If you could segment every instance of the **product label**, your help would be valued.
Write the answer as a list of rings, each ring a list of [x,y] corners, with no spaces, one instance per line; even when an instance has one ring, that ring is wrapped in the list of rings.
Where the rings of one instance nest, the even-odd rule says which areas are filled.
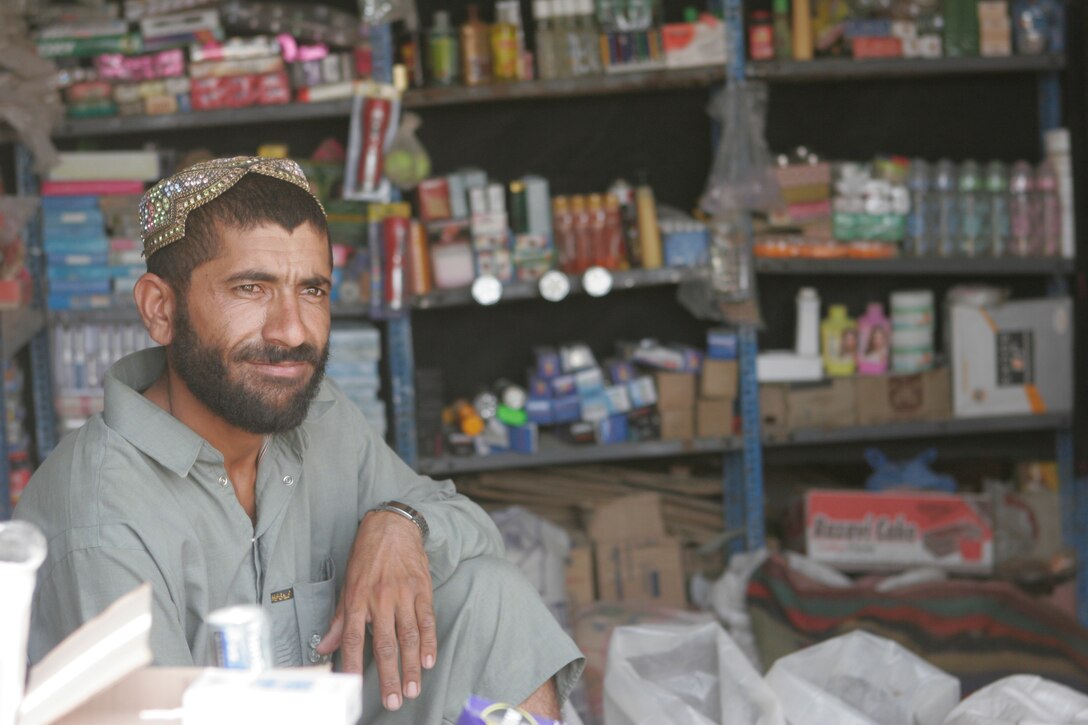
[[[996,337],[996,382],[999,387],[1016,387],[1035,383],[1034,364],[1034,338],[1032,330],[1022,330],[1018,331],[1000,331]]]

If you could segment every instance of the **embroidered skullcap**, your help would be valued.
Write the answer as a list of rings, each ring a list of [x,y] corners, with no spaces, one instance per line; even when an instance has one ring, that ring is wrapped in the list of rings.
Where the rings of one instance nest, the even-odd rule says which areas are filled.
[[[292,183],[314,196],[300,165],[289,159],[239,156],[211,160],[195,164],[157,183],[143,195],[139,208],[139,218],[145,258],[185,236],[187,216],[191,211],[213,200],[228,190],[248,173],[257,173]],[[315,195],[315,200],[324,213],[324,208]]]

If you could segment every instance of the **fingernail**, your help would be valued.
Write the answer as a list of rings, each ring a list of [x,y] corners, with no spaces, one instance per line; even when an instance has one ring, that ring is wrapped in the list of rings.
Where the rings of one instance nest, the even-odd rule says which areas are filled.
[[[387,709],[391,711],[395,711],[399,709],[401,705],[401,700],[399,695],[394,693],[387,696],[385,703]]]
[[[408,683],[406,689],[405,695],[409,698],[416,698],[419,693],[419,685],[414,681]]]
[[[433,655],[426,655],[423,661],[423,665],[426,669],[430,669],[434,667],[435,661]]]

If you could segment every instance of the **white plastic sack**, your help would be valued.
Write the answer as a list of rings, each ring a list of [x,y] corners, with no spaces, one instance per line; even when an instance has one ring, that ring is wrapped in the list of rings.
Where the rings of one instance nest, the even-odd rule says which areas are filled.
[[[974,693],[957,706],[948,716],[945,725],[1061,725],[1081,723],[1088,723],[1088,697],[1063,685],[1033,675],[1015,675],[1000,680]]]
[[[960,698],[959,681],[890,640],[861,631],[855,631],[780,658],[767,675],[766,680],[781,702],[784,713],[789,725],[941,725]]]
[[[566,563],[571,547],[570,537],[563,529],[523,507],[515,506],[491,513],[491,517],[500,531],[505,544],[507,560],[518,568],[535,587],[548,607],[563,626],[569,626],[567,606],[566,579]]]
[[[784,725],[781,709],[773,694],[734,642],[716,622],[692,625],[640,625],[617,628],[612,635],[604,684],[605,725]]]

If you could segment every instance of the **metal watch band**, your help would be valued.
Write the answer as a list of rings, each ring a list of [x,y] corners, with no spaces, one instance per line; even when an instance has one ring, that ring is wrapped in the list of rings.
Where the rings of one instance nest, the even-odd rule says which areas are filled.
[[[424,543],[427,541],[429,533],[429,527],[425,518],[421,513],[412,507],[402,502],[391,500],[379,504],[371,509],[371,511],[386,511],[398,514],[406,518],[411,521],[416,525],[420,532]]]

